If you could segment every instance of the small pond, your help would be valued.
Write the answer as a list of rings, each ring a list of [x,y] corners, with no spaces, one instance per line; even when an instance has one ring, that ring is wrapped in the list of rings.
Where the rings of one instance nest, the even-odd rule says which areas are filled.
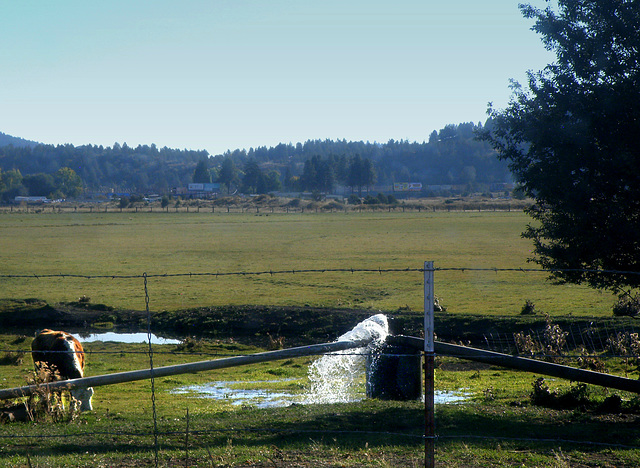
[[[105,342],[109,341],[113,342],[130,343],[148,343],[148,337],[147,333],[130,333],[108,332],[102,332],[98,333],[77,335],[80,342],[91,342],[100,341]],[[151,334],[151,344],[178,344],[182,341],[175,339],[170,339]]]

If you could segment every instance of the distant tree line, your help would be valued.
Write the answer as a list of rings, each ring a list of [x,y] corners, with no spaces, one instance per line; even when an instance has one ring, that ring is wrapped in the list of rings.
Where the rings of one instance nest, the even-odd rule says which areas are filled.
[[[81,178],[71,169],[67,167],[63,167],[53,174],[40,173],[30,174],[23,176],[19,170],[11,170],[4,172],[0,169],[0,196],[4,201],[8,201],[18,196],[40,196],[47,197],[51,199],[60,199],[77,197],[83,192],[83,184]]]
[[[472,188],[511,179],[507,163],[499,160],[490,144],[475,138],[477,131],[483,129],[481,124],[465,123],[448,126],[431,134],[427,142],[390,141],[386,143],[350,142],[343,140],[310,140],[304,143],[288,144],[231,151],[212,157],[205,151],[178,150],[145,145],[134,148],[116,143],[113,147],[60,145],[0,146],[0,170],[7,181],[0,185],[0,194],[6,200],[18,192],[31,194],[51,190],[47,195],[57,191],[71,197],[71,192],[51,184],[48,177],[54,177],[63,168],[73,171],[79,179],[84,190],[167,194],[175,187],[184,187],[191,182],[219,182],[224,192],[263,193],[281,190],[293,192],[303,191],[329,193],[339,185],[351,187],[351,191],[360,195],[374,184],[390,185],[396,182],[419,182],[425,185],[463,185]],[[16,186],[18,175],[22,177],[20,187]],[[36,179],[43,183],[29,183]]]
[[[48,177],[56,175],[63,167],[71,170],[80,178],[82,190],[144,193],[148,192],[169,193],[172,188],[183,186],[190,182],[197,162],[208,158],[209,154],[205,151],[178,150],[145,145],[134,148],[116,143],[113,147],[107,147],[90,145],[84,146],[63,145],[9,146],[0,147],[0,169],[6,178],[11,178],[11,189],[6,188],[8,184],[0,185],[0,195],[5,200],[13,198],[15,193],[30,195],[42,194],[46,196],[52,194],[46,190],[53,188],[49,183]],[[25,182],[22,188],[16,186],[15,181],[19,174]],[[39,178],[44,184],[28,184],[29,179],[35,177]],[[73,195],[65,192],[68,197]]]
[[[432,132],[428,141],[423,143],[391,140],[387,143],[349,142],[345,140],[310,140],[304,143],[292,144],[280,144],[274,147],[263,147],[231,151],[210,159],[212,169],[221,171],[224,165],[226,175],[218,181],[226,185],[234,183],[228,173],[231,166],[242,175],[245,165],[254,163],[267,174],[274,171],[280,174],[279,180],[284,191],[312,191],[329,192],[337,185],[343,185],[360,192],[374,184],[390,185],[396,182],[419,182],[425,185],[462,185],[474,188],[484,185],[512,181],[506,162],[499,160],[490,144],[476,139],[477,132],[483,130],[482,124],[464,123],[457,125],[449,125],[439,131]],[[241,183],[241,178],[235,181]]]

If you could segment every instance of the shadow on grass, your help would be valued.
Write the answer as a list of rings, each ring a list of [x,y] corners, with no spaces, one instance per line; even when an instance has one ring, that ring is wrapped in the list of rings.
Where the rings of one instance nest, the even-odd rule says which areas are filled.
[[[283,450],[293,450],[316,442],[347,450],[352,449],[392,447],[402,450],[420,450],[423,446],[424,408],[421,402],[388,402],[368,400],[359,403],[324,405],[294,405],[287,408],[258,409],[252,408],[191,416],[189,423],[189,446],[190,450],[226,447],[231,439],[234,447],[254,448],[275,446]],[[532,407],[488,406],[477,404],[462,405],[440,405],[436,410],[437,445],[443,446],[458,441],[471,446],[488,447],[502,441],[543,447],[575,445],[575,449],[582,451],[601,450],[606,443],[613,448],[624,446],[640,449],[640,415],[595,414],[572,411],[558,411]],[[89,453],[96,454],[118,453],[132,455],[153,451],[153,421],[107,422],[103,420],[81,426],[51,425],[45,428],[31,425],[31,437],[40,434],[42,438],[1,438],[3,455],[36,454],[40,456],[53,456]],[[186,419],[160,418],[158,422],[160,450],[185,450]]]

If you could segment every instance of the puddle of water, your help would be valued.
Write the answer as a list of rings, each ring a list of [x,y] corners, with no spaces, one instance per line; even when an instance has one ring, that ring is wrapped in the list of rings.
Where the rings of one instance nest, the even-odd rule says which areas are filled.
[[[172,394],[193,394],[198,398],[221,400],[228,400],[233,406],[250,405],[260,408],[285,407],[294,404],[313,404],[305,393],[296,394],[282,391],[273,391],[265,389],[242,389],[236,387],[243,384],[255,384],[261,382],[223,381],[197,385],[185,386],[172,390]],[[461,391],[436,391],[434,395],[434,404],[460,404],[472,398],[472,393]],[[364,390],[361,397],[353,396],[347,400],[341,399],[338,402],[357,402],[365,399]],[[326,400],[322,403],[331,403]],[[279,380],[282,382],[287,380]]]
[[[472,393],[463,391],[442,391],[436,390],[434,393],[434,404],[459,404],[464,402],[470,399],[473,395]]]
[[[284,407],[296,403],[300,403],[302,399],[302,395],[297,395],[289,392],[279,391],[274,391],[263,389],[241,389],[236,386],[240,384],[253,384],[261,382],[222,381],[218,382],[212,382],[205,384],[180,387],[170,392],[174,394],[187,394],[192,393],[200,398],[220,400],[228,400],[231,404],[236,406],[243,405],[251,405],[259,408],[280,407]]]
[[[108,341],[126,343],[148,343],[148,337],[147,333],[127,333],[105,332],[103,333],[98,333],[86,335],[79,335],[78,338],[80,342],[90,342],[99,341],[106,342]],[[179,344],[180,340],[163,338],[152,334],[151,339],[151,344]]]

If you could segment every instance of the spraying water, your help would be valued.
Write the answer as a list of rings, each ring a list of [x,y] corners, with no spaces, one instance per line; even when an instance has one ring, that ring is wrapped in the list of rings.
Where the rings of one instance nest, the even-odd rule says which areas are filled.
[[[372,340],[370,344],[366,347],[342,351],[323,356],[317,360],[310,366],[308,374],[311,385],[302,401],[309,404],[349,402],[359,400],[357,393],[357,388],[365,371],[365,357],[373,349],[384,342],[389,333],[387,317],[382,314],[378,314],[361,322],[348,332],[340,336],[337,341],[349,341]]]

